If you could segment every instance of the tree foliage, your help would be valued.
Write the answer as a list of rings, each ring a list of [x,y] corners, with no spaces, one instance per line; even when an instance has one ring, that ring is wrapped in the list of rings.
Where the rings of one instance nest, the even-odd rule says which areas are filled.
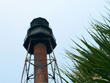
[[[91,25],[93,29],[92,31],[92,29],[88,31],[88,32],[95,41],[98,46],[98,48],[96,45],[88,43],[84,38],[80,39],[81,42],[87,47],[86,49],[74,41],[73,41],[77,46],[75,49],[73,46],[73,50],[74,49],[81,55],[78,55],[72,52],[68,51],[66,51],[66,53],[69,58],[75,66],[75,68],[70,66],[65,66],[67,67],[63,70],[61,71],[72,81],[70,82],[77,83],[110,83],[110,16],[108,13],[108,17],[101,16],[103,17],[103,22],[97,21],[95,19],[95,21],[91,23]],[[63,80],[67,83],[71,83],[69,82],[65,79],[63,77]]]

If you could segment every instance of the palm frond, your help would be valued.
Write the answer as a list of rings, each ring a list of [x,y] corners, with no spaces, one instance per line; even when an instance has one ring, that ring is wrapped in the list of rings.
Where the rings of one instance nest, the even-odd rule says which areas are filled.
[[[92,29],[88,30],[88,32],[99,47],[95,46],[95,44],[90,45],[86,40],[85,38],[84,40],[84,36],[81,40],[79,37],[79,39],[86,47],[86,48],[72,40],[76,45],[77,47],[75,48],[73,47],[71,48],[75,50],[80,54],[78,55],[72,52],[68,51],[66,51],[66,53],[68,57],[74,65],[75,69],[72,68],[74,67],[68,66],[70,67],[65,66],[67,67],[63,70],[61,71],[72,81],[70,82],[77,83],[110,83],[110,14],[108,14],[108,17],[101,16],[103,17],[103,22],[102,22],[95,20],[91,25]],[[65,81],[65,82],[69,83],[68,81],[63,78]]]

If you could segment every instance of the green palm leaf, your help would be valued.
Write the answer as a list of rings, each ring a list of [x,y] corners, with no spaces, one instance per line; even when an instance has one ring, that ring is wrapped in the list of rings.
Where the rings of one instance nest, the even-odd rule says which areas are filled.
[[[77,46],[76,48],[73,47],[71,48],[75,50],[80,54],[78,55],[72,52],[68,51],[66,51],[66,53],[68,57],[74,65],[74,67],[68,66],[70,67],[66,66],[67,67],[63,70],[61,70],[70,80],[71,82],[76,83],[110,83],[110,14],[108,14],[108,18],[107,18],[103,16],[102,16],[104,21],[102,22],[95,20],[94,23],[93,21],[91,25],[93,29],[93,30],[88,31],[88,32],[99,47],[97,47],[93,44],[89,44],[83,37],[83,39],[79,39],[86,47],[87,48],[83,47],[74,41],[72,40]],[[67,81],[67,80],[63,78],[63,80],[67,83],[69,83],[69,81]],[[75,67],[76,70],[72,69]]]

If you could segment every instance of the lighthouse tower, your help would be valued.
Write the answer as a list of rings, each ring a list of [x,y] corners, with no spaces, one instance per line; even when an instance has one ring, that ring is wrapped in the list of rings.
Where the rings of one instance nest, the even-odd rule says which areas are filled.
[[[56,68],[59,74],[60,76],[60,74],[56,60],[55,55],[53,51],[57,44],[56,45],[56,41],[51,28],[49,26],[49,22],[45,19],[40,17],[38,18],[33,19],[31,23],[30,22],[30,27],[27,32],[27,34],[25,38],[23,46],[24,46],[24,47],[27,51],[27,53],[24,66],[22,75],[21,82],[22,83],[24,75],[25,71],[26,73],[26,78],[24,82],[23,83],[25,82],[26,83],[30,83],[28,82],[32,79],[35,80],[31,83],[49,83],[49,80],[48,80],[51,75],[51,77],[54,81],[54,83],[57,83],[55,77],[55,72]],[[48,65],[52,65],[51,66],[52,75],[48,72]],[[30,74],[31,65],[33,65],[33,75],[32,73]],[[53,52],[53,56],[49,55]],[[53,68],[53,63],[55,64]],[[62,83],[62,81],[60,77],[61,83]],[[47,57],[47,56],[49,56],[48,60]],[[33,60],[32,58],[33,56]]]

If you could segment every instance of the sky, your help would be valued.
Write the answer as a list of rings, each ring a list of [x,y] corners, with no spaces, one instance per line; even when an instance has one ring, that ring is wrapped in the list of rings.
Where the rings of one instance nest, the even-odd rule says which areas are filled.
[[[74,46],[74,43],[70,40],[72,39],[79,43],[80,43],[77,37],[81,37],[82,34],[86,39],[87,39],[92,42],[92,39],[87,32],[85,28],[89,28],[87,27],[90,26],[90,21],[91,17],[97,19],[97,20],[101,20],[101,15],[99,14],[105,14],[105,10],[104,6],[106,6],[106,0],[0,0],[0,46],[0,83],[20,83],[21,77],[22,72],[26,55],[26,51],[23,46],[25,35],[26,37],[27,30],[29,27],[32,20],[37,17],[42,17],[47,19],[48,20],[53,31],[53,33],[56,39],[57,45],[57,46],[54,51],[57,59],[58,65],[61,65],[66,63],[65,61],[66,59],[64,55],[65,55],[65,49],[71,50],[71,46]]]

